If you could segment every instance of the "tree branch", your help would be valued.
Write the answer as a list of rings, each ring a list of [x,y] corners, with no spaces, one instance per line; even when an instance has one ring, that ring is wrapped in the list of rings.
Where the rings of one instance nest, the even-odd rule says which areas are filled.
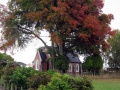
[[[36,34],[32,31],[29,29],[23,27],[19,25],[17,27],[22,29],[18,29],[20,30],[24,33],[27,34],[31,34],[35,36],[37,38],[44,44],[48,51],[49,50],[50,51],[50,49],[47,44],[46,44],[42,38],[40,38],[40,36]],[[52,53],[50,52],[49,53],[52,55]],[[25,30],[27,31],[24,31]]]

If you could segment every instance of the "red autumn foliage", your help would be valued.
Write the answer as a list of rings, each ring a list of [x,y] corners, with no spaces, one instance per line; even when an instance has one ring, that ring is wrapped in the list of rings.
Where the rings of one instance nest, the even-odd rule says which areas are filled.
[[[104,5],[103,0],[36,0],[27,2],[27,1],[19,0],[15,3],[11,2],[10,4],[12,8],[12,10],[10,7],[11,13],[12,14],[8,14],[7,18],[4,19],[6,23],[9,22],[9,21],[13,14],[15,16],[13,20],[13,21],[16,20],[20,21],[20,18],[23,23],[18,25],[22,27],[27,26],[27,28],[26,30],[32,26],[36,26],[47,30],[50,34],[52,42],[56,43],[58,46],[61,45],[65,45],[64,47],[68,47],[66,48],[69,49],[76,49],[76,51],[83,50],[83,52],[85,51],[86,53],[93,52],[97,48],[99,51],[99,46],[103,45],[102,46],[102,47],[107,49],[108,47],[108,45],[105,39],[114,34],[114,31],[111,30],[110,26],[109,26],[112,19],[113,19],[113,15],[111,14],[108,15],[104,14],[103,15],[102,9]],[[9,30],[4,31],[4,35],[5,37],[9,34]],[[12,12],[16,9],[17,6],[19,11]],[[16,17],[20,16],[19,17],[19,18]],[[65,44],[67,43],[67,46]],[[22,13],[20,12],[23,11]],[[25,19],[22,18],[24,17]],[[17,28],[17,23],[16,26]]]

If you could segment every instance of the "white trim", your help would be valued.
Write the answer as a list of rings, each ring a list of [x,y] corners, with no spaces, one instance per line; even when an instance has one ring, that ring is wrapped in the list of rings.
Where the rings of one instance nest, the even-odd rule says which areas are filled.
[[[42,66],[41,63],[42,59],[40,55],[40,52],[38,50],[39,62],[39,66],[40,66],[39,70],[42,70]]]
[[[35,67],[36,70],[39,70],[39,64],[38,60],[36,60]]]
[[[79,64],[76,64],[76,72],[79,72]]]
[[[39,58],[40,62],[40,66],[41,64],[41,59],[42,61],[39,50],[38,53]]]
[[[70,72],[72,72],[72,64],[70,62],[68,70]]]

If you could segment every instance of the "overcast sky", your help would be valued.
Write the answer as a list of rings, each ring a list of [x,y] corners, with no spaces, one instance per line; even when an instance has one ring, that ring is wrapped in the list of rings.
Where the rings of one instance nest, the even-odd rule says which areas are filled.
[[[34,59],[36,52],[37,48],[42,47],[40,46],[45,46],[38,40],[36,41],[35,41],[29,44],[28,47],[21,51],[16,51],[14,55],[11,56],[16,60],[14,61],[18,61],[23,62],[27,64],[32,62]],[[120,0],[104,0],[105,2],[103,10],[104,13],[109,14],[110,14],[110,13],[114,15],[114,19],[111,23],[111,28],[114,29],[120,29],[120,9],[119,11],[120,7]],[[45,37],[43,37],[43,38],[48,45],[50,45],[50,41],[49,38]],[[1,0],[1,2],[0,3],[5,4],[7,4],[5,3],[9,0]],[[42,32],[42,36],[45,36],[49,34],[43,33]]]

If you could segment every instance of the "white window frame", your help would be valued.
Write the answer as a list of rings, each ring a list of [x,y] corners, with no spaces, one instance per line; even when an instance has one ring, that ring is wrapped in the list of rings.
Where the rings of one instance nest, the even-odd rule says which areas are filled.
[[[39,64],[38,60],[36,60],[36,64],[35,67],[36,65],[36,70],[39,70]]]
[[[76,72],[79,72],[79,64],[76,64]]]
[[[69,72],[72,72],[72,64],[70,62],[69,67]]]

